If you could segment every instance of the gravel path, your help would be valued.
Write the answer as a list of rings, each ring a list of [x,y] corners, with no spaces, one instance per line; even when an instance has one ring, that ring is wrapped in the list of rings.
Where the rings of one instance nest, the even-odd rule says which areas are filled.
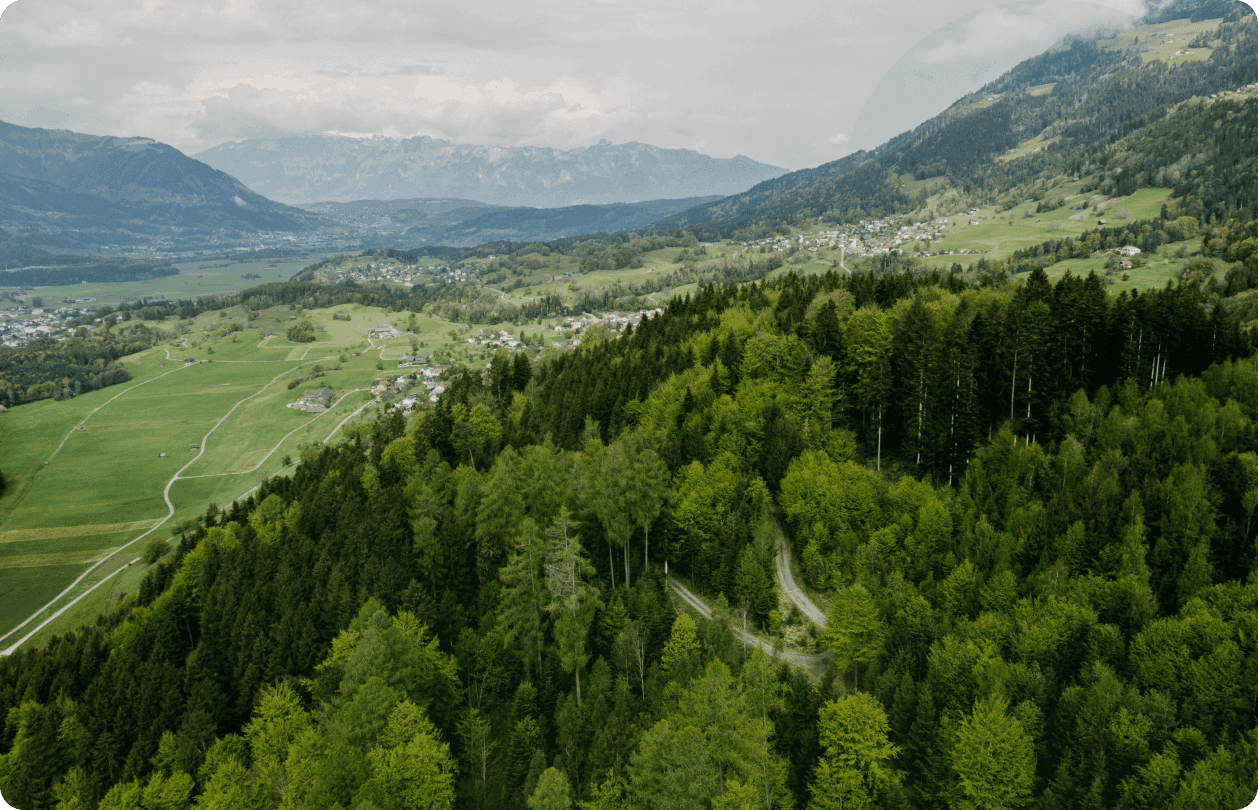
[[[788,544],[779,524],[777,525],[777,546],[776,567],[778,583],[794,604],[800,609],[801,613],[819,627],[823,629],[827,627],[827,620],[825,615],[797,585],[793,578],[791,570]]]
[[[774,655],[790,663],[803,666],[823,666],[830,657],[828,654],[802,654],[779,650],[775,650],[773,646],[731,625],[734,635],[745,645],[757,647],[769,654]],[[712,611],[701,599],[670,576],[669,584],[680,598],[706,619],[712,619]]]

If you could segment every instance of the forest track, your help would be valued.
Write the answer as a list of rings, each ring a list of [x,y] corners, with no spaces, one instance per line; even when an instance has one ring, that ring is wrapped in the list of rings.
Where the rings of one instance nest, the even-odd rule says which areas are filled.
[[[800,609],[801,613],[820,628],[825,629],[828,624],[825,614],[816,605],[796,584],[791,571],[789,545],[776,514],[774,519],[777,536],[776,574],[779,585],[794,604]]]
[[[744,645],[757,647],[767,653],[793,664],[808,667],[823,667],[831,656],[827,654],[804,654],[775,649],[772,644],[763,641],[753,635],[731,625],[732,632]],[[668,583],[684,602],[706,619],[712,620],[712,609],[691,591],[669,576]]]

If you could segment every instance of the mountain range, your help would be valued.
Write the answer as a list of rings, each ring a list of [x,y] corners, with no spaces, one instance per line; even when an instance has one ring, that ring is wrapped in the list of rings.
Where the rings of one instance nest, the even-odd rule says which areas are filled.
[[[172,147],[147,138],[98,136],[65,131],[28,128],[0,122],[0,238],[18,239],[27,244],[42,244],[65,248],[138,245],[164,239],[195,241],[263,231],[305,232],[322,224],[316,215],[266,199],[227,174],[191,158]]]
[[[427,245],[469,247],[497,241],[520,242],[546,241],[596,233],[609,234],[648,226],[666,216],[721,199],[717,196],[594,205],[580,205],[546,208],[494,206],[472,200],[456,199],[359,200],[351,202],[324,202],[304,204],[302,208],[358,233],[364,241],[372,241],[379,246],[416,247]]]
[[[604,140],[593,146],[565,150],[541,147],[501,147],[453,143],[425,136],[404,139],[309,135],[224,143],[195,155],[198,160],[235,177],[261,195],[290,204],[449,197],[467,198],[494,205],[545,207],[614,203],[734,194],[787,172],[783,169],[740,156],[723,160],[684,149],[667,149],[640,143],[613,144]]]

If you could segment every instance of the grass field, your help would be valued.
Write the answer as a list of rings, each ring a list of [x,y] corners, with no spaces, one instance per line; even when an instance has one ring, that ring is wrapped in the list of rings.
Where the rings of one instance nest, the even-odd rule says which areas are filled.
[[[364,332],[387,318],[408,325],[403,315],[350,305],[352,321],[332,320],[330,310],[303,314],[325,327],[313,344],[293,344],[279,337],[260,348],[258,331],[213,336],[223,321],[213,312],[186,324],[188,335],[124,360],[136,377],[130,382],[61,402],[47,400],[11,409],[0,421],[0,461],[9,482],[0,509],[0,631],[10,631],[111,550],[123,548],[76,587],[67,600],[139,556],[139,544],[127,545],[169,517],[170,521],[147,536],[169,537],[169,526],[204,512],[210,502],[223,506],[256,487],[265,476],[283,474],[285,456],[297,457],[304,445],[336,436],[338,424],[371,398],[367,390],[384,353],[393,355],[387,367],[396,371],[396,358],[410,349],[409,336],[372,348]],[[338,400],[331,409],[316,415],[285,407],[302,395],[325,385],[333,387]],[[109,600],[94,594],[48,627],[66,628],[91,619]],[[444,339],[448,353],[457,350],[449,322],[424,317],[415,322],[426,342]],[[324,374],[289,389],[288,382],[309,372],[318,363]],[[139,573],[128,571],[109,581],[123,582]],[[170,507],[163,495],[169,483]],[[200,361],[185,366],[185,356]]]
[[[1208,48],[1188,48],[1189,44],[1200,34],[1215,31],[1222,20],[1218,19],[1191,22],[1188,18],[1151,25],[1137,26],[1117,37],[1099,42],[1102,47],[1113,49],[1123,49],[1134,46],[1140,47],[1142,61],[1158,60],[1171,63],[1208,60],[1213,51]],[[1186,55],[1180,51],[1190,51]]]

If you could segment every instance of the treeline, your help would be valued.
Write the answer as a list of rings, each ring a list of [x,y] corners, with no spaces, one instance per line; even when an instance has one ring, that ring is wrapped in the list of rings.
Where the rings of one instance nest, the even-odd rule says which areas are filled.
[[[59,340],[49,337],[40,338],[23,347],[13,348],[0,348],[0,404],[9,407],[48,398],[63,399],[130,380],[132,375],[119,360],[123,357],[149,348],[154,342],[154,335],[141,326],[121,333],[100,332],[89,335],[81,328],[75,337]]]
[[[45,286],[60,286],[82,283],[101,283],[149,280],[178,274],[178,270],[168,262],[117,257],[67,254],[54,254],[27,244],[4,240],[0,245],[0,279],[4,286],[24,287]]]

